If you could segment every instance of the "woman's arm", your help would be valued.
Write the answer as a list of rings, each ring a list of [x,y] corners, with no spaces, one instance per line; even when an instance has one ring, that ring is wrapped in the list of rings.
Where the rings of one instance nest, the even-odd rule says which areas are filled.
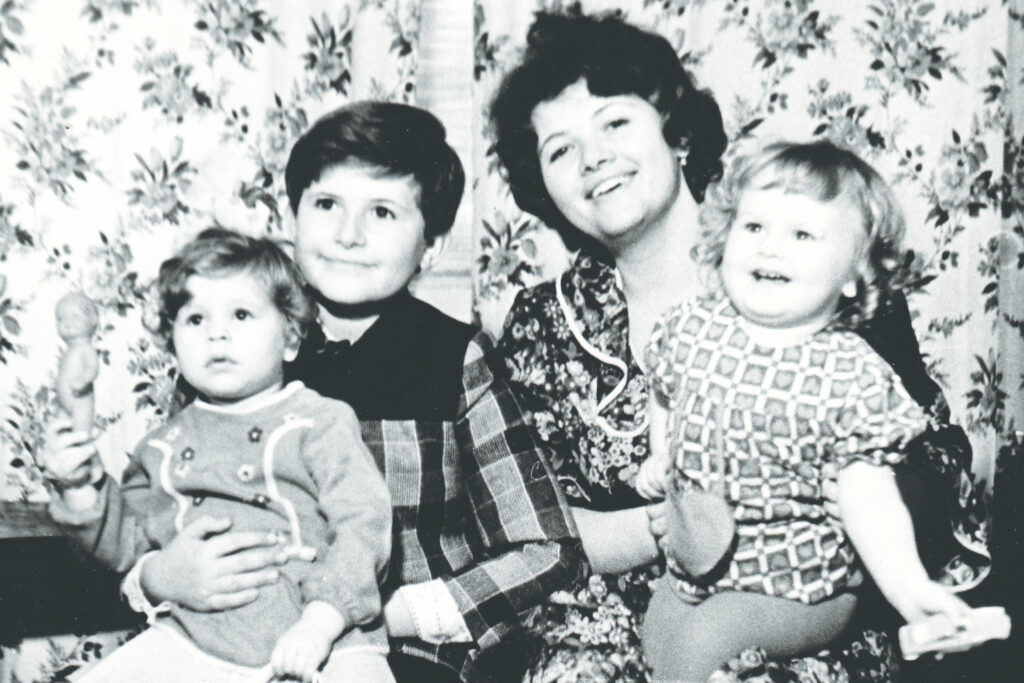
[[[645,506],[615,511],[597,511],[576,507],[571,508],[588,559],[595,573],[619,573],[657,561],[660,553],[657,541],[652,529],[654,510],[648,510],[659,506]]]

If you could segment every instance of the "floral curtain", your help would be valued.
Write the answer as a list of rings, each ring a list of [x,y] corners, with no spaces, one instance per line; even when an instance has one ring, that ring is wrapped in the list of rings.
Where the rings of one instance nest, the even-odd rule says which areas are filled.
[[[101,326],[96,342],[103,361],[97,384],[97,425],[105,430],[99,444],[108,465],[118,471],[135,442],[166,415],[174,373],[169,357],[155,347],[143,323],[153,314],[149,287],[161,259],[201,229],[216,223],[254,233],[286,237],[291,233],[282,173],[291,144],[315,117],[352,99],[377,98],[408,102],[416,101],[421,0],[0,0],[0,405],[0,499],[40,500],[45,498],[33,460],[45,419],[57,409],[52,386],[60,349],[53,318],[53,304],[66,290],[81,289],[101,305]],[[0,681],[43,681],[111,648],[119,634],[36,639],[0,652]]]
[[[1024,420],[1021,392],[1024,375],[1024,211],[1021,80],[1024,70],[1021,36],[1024,25],[1020,3],[997,0],[869,0],[857,3],[835,0],[627,0],[623,2],[590,1],[581,3],[585,11],[621,9],[630,20],[666,35],[701,85],[713,91],[721,107],[730,139],[729,157],[769,140],[826,137],[861,154],[890,181],[906,209],[917,286],[910,298],[915,327],[931,373],[941,384],[957,421],[967,429],[974,447],[976,473],[990,483],[999,446]],[[499,334],[504,315],[518,289],[555,276],[568,262],[555,234],[516,206],[503,182],[487,134],[476,149],[475,226],[479,235],[475,301],[478,320],[491,334]],[[555,0],[516,3],[476,0],[475,99],[484,129],[486,109],[497,80],[516,60],[535,9],[562,9],[570,3]]]

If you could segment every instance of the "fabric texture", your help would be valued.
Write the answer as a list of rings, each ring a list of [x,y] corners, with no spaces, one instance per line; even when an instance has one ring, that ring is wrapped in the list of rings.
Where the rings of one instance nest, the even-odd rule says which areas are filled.
[[[645,504],[632,486],[640,465],[649,455],[646,378],[628,347],[628,315],[625,299],[613,268],[582,251],[562,277],[519,293],[496,349],[503,356],[513,390],[532,415],[541,439],[552,448],[552,469],[571,504],[598,510],[615,510]],[[649,673],[641,653],[637,629],[650,596],[652,578],[665,572],[655,565],[619,575],[592,575],[583,590],[557,592],[534,616],[530,627],[535,653],[530,674],[531,680],[647,680]],[[759,651],[747,651],[727,664],[721,675],[748,679],[769,673],[782,678],[814,675],[825,681],[854,679],[886,681],[896,676],[898,660],[882,624],[871,624],[854,638],[819,656],[782,661],[769,660]],[[939,430],[930,429],[908,445],[905,458],[930,475],[972,548],[984,550],[984,534],[976,522],[976,503],[968,474],[970,452],[962,448],[963,432],[945,425]],[[916,372],[922,361],[913,341],[893,341],[891,345],[907,355],[886,357],[897,375]],[[913,340],[910,326],[873,328],[876,339]],[[979,573],[957,561],[950,580],[975,581]],[[934,416],[945,405],[936,390],[935,405],[921,406]],[[898,300],[885,305],[905,312],[905,304]],[[897,312],[885,319],[910,321]]]
[[[356,417],[344,403],[323,397],[295,382],[245,411],[194,402],[139,444],[119,486],[108,479],[93,510],[69,511],[58,497],[50,501],[51,514],[62,528],[102,562],[119,571],[126,571],[147,551],[167,545],[186,525],[203,515],[231,518],[233,529],[275,532],[287,538],[289,548],[313,547],[318,558],[311,563],[296,559],[281,567],[279,581],[260,590],[259,598],[250,604],[220,612],[199,612],[173,604],[168,617],[162,619],[216,658],[255,668],[267,663],[280,635],[301,617],[303,606],[314,600],[328,602],[342,614],[348,629],[336,643],[335,648],[363,645],[387,646],[386,633],[379,620],[381,603],[377,580],[384,575],[390,551],[390,520],[387,489],[368,450],[361,444]]]
[[[442,663],[460,672],[464,680],[514,679],[523,667],[520,645],[523,615],[543,601],[551,591],[572,586],[583,572],[583,552],[563,497],[546,467],[544,452],[506,383],[492,373],[489,339],[404,292],[387,302],[378,319],[354,344],[327,342],[321,329],[313,329],[289,372],[325,395],[342,399],[351,404],[361,422],[363,438],[385,476],[392,499],[394,519],[394,552],[387,587],[441,579],[454,598],[474,643],[432,645],[412,638],[393,643],[399,652]]]
[[[926,428],[926,417],[887,364],[856,333],[844,331],[822,331],[795,346],[766,347],[754,341],[729,299],[704,297],[672,308],[655,324],[644,358],[652,389],[668,410],[668,447],[673,468],[674,490],[696,489],[720,492],[733,507],[738,536],[725,573],[708,581],[692,580],[669,563],[677,578],[673,585],[688,595],[702,597],[721,591],[750,591],[815,604],[847,589],[858,570],[854,548],[839,519],[828,514],[824,487],[844,467],[858,459],[880,467],[904,460],[903,446]]]

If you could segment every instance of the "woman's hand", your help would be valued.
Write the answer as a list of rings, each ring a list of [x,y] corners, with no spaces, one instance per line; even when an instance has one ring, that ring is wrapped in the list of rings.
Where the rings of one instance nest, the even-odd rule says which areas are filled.
[[[152,602],[174,602],[197,611],[217,611],[234,608],[251,602],[258,597],[258,588],[275,582],[279,576],[275,566],[287,563],[288,557],[276,535],[263,532],[229,532],[231,521],[204,516],[189,524],[172,542],[149,558],[142,566],[141,585]]]
[[[893,605],[908,623],[918,622],[934,616],[941,615],[949,621],[949,636],[958,628],[965,628],[970,625],[971,607],[952,592],[949,588],[931,580],[915,582],[902,588],[899,592],[892,596]]]

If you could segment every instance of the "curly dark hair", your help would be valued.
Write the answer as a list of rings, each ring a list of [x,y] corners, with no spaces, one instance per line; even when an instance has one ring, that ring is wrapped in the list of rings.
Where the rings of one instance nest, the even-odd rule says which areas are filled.
[[[694,254],[701,266],[716,274],[721,264],[729,232],[736,217],[741,195],[748,190],[780,188],[788,193],[800,194],[824,203],[845,197],[861,214],[861,223],[868,239],[857,283],[857,293],[853,298],[842,296],[829,327],[835,329],[853,329],[874,315],[881,295],[900,288],[904,278],[904,251],[905,217],[891,189],[874,168],[853,152],[839,147],[825,139],[809,142],[775,142],[736,160],[723,180],[710,188],[700,216],[702,239]]]
[[[316,318],[316,307],[304,290],[304,281],[295,264],[278,243],[270,239],[250,237],[225,227],[206,228],[180,249],[178,253],[161,264],[157,284],[160,302],[159,323],[156,333],[169,351],[173,352],[173,328],[178,312],[192,299],[187,287],[188,278],[194,275],[207,277],[230,273],[249,272],[267,287],[268,296],[284,317],[298,340],[304,339],[307,329]]]
[[[496,139],[495,148],[518,206],[558,230],[568,247],[575,248],[588,241],[559,211],[543,183],[537,147],[538,141],[530,119],[536,106],[557,96],[568,86],[584,78],[590,92],[597,96],[636,95],[651,103],[663,118],[662,135],[671,147],[688,151],[684,175],[691,194],[700,202],[709,183],[722,177],[722,160],[727,141],[719,108],[711,92],[697,88],[670,43],[663,37],[625,22],[617,12],[594,16],[583,14],[576,8],[565,14],[538,12],[527,36],[527,47],[520,63],[505,76],[491,104],[490,117]]]

